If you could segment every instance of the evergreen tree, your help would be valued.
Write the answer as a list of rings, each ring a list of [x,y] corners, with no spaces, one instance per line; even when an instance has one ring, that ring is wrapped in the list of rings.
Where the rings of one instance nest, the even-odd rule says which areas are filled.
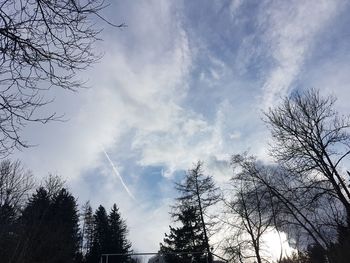
[[[26,262],[24,263],[36,262],[40,263],[49,262],[50,257],[47,253],[47,246],[51,241],[49,219],[49,212],[51,201],[46,190],[41,186],[33,195],[30,199],[28,203],[23,212],[21,219],[21,231],[20,244],[19,251],[16,253],[18,256],[15,262]]]
[[[130,253],[131,243],[127,239],[128,230],[125,221],[121,217],[119,210],[115,203],[112,208],[108,217],[109,223],[110,239],[111,241],[109,249],[109,253],[118,254],[125,254]],[[109,262],[113,263],[117,263],[128,262],[131,258],[128,256],[116,256],[110,258]]]
[[[63,262],[68,263],[77,261],[78,250],[79,246],[79,231],[77,207],[75,199],[66,189],[62,188],[57,194],[50,196],[46,188],[40,187],[32,197],[25,208],[21,219],[22,231],[20,247],[18,253],[16,253],[17,257],[14,262],[56,263]]]
[[[83,218],[82,243],[82,253],[86,255],[89,255],[91,251],[93,243],[94,233],[94,219],[92,209],[90,204],[89,201],[84,204],[83,209]]]
[[[204,215],[208,209],[210,207],[219,201],[220,197],[217,186],[216,188],[212,177],[204,175],[202,171],[202,163],[198,162],[193,169],[190,169],[186,175],[182,183],[177,183],[176,188],[180,195],[176,200],[177,202],[174,208],[172,215],[175,221],[182,223],[185,227],[189,226],[185,219],[191,215],[193,220],[192,222],[198,226],[198,230],[202,231],[200,235],[204,243],[204,249],[196,252],[202,252],[208,254],[208,262],[212,263],[212,259],[209,241],[208,227],[205,221]],[[184,237],[176,233],[175,229],[173,229],[173,237],[168,237],[176,243],[180,239],[185,239],[180,242],[186,242],[189,244],[195,240],[196,240],[198,234],[193,231],[191,239],[189,236]],[[197,248],[195,245],[191,248]],[[176,249],[181,248],[175,246]],[[198,247],[202,249],[202,246]]]
[[[161,244],[161,252],[165,254],[166,261],[169,263],[206,262],[206,245],[199,212],[197,208],[193,206],[188,206],[184,205],[179,213],[177,214],[176,219],[177,222],[181,223],[181,227],[170,227],[170,234],[164,238],[164,244]],[[192,254],[189,252],[199,252],[199,254],[196,253]],[[175,254],[178,252],[185,253],[183,254]]]
[[[94,263],[99,261],[102,254],[125,254],[130,253],[131,244],[127,239],[128,230],[125,221],[121,217],[119,210],[115,204],[114,204],[108,216],[104,207],[100,205],[96,211],[94,215],[94,226],[92,246],[90,252],[87,253],[86,258],[88,263]],[[108,261],[110,263],[128,262],[131,260],[129,256],[109,256]]]
[[[101,204],[96,211],[94,215],[94,230],[93,241],[91,249],[91,251],[87,256],[87,262],[94,263],[99,261],[101,254],[104,254],[109,252],[109,248],[111,243],[111,239],[109,227],[108,217],[105,209]]]
[[[4,205],[0,205],[0,258],[5,262],[9,262],[14,253],[15,248],[17,240],[17,226],[16,213],[14,207],[5,203]]]
[[[53,249],[51,255],[55,255],[55,261],[51,262],[74,262],[79,254],[79,242],[80,238],[79,227],[79,219],[76,201],[74,197],[64,188],[59,191],[59,193],[52,198],[52,205],[50,210],[51,214],[52,229],[53,245],[51,248]]]

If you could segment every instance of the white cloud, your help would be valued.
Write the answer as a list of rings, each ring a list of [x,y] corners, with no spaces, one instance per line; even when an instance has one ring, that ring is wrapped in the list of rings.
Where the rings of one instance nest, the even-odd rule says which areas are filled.
[[[304,61],[312,51],[313,40],[328,22],[336,15],[339,8],[339,1],[314,1],[270,2],[262,7],[262,11],[259,18],[261,27],[266,29],[263,39],[267,46],[273,60],[272,70],[268,74],[263,87],[263,108],[267,108],[275,104],[279,97],[285,95],[293,82],[298,78],[298,75],[302,69]]]
[[[133,148],[141,152],[140,165],[163,165],[168,168],[164,175],[170,175],[177,170],[186,170],[192,166],[196,161],[201,160],[205,162],[214,156],[220,156],[224,153],[222,123],[224,117],[219,109],[215,123],[211,125],[199,116],[193,113],[180,110],[174,117],[172,125],[169,130],[156,133],[151,133],[140,131],[137,135],[133,144]]]
[[[112,13],[117,17],[127,16],[128,28],[122,31],[108,29],[102,37],[105,41],[100,44],[105,53],[104,59],[85,75],[89,77],[92,89],[80,91],[78,96],[67,97],[64,91],[57,91],[56,107],[58,112],[66,111],[70,121],[63,123],[53,123],[43,127],[32,126],[27,129],[27,139],[40,145],[17,154],[39,177],[51,172],[67,177],[80,202],[90,198],[95,207],[101,203],[109,208],[115,201],[121,208],[122,215],[127,218],[131,237],[137,250],[156,250],[169,222],[168,213],[170,200],[164,198],[157,207],[150,207],[150,200],[133,200],[127,195],[103,157],[102,146],[110,153],[121,151],[117,146],[122,143],[126,144],[123,155],[134,155],[137,163],[130,165],[151,166],[164,166],[163,175],[168,177],[178,170],[186,170],[199,159],[205,161],[207,173],[213,175],[220,184],[231,177],[229,162],[230,154],[250,149],[261,158],[268,159],[266,144],[267,133],[260,121],[258,108],[251,97],[259,93],[255,81],[236,79],[247,73],[244,68],[261,54],[263,48],[254,46],[258,38],[252,35],[244,38],[242,45],[247,48],[238,52],[237,66],[216,57],[208,43],[200,43],[206,38],[190,39],[189,30],[182,23],[183,7],[180,2],[151,0],[146,2],[126,2]],[[264,28],[263,43],[267,46],[274,64],[264,80],[263,99],[265,107],[274,104],[277,94],[285,93],[301,71],[306,57],[312,50],[313,40],[337,12],[337,1],[296,1],[292,4],[273,1],[263,4],[259,18],[260,28]],[[119,162],[111,155],[111,159],[118,164],[119,173],[128,180],[131,193],[137,192],[136,186],[137,176],[124,169],[127,165]],[[206,87],[190,87],[192,70],[196,67],[202,79],[197,81]],[[199,94],[200,107],[192,107],[192,101],[186,100],[193,91],[209,94]],[[235,15],[242,9],[243,1],[231,1],[231,13]],[[209,62],[205,65],[193,65],[202,54]],[[89,182],[86,174],[94,171],[98,174],[93,179],[97,182]],[[217,113],[212,119],[204,115],[205,108]],[[344,89],[348,79],[344,72],[342,76]]]
[[[209,123],[202,114],[193,111],[183,103],[189,87],[187,85],[193,57],[189,45],[186,32],[177,18],[170,1],[162,1],[159,6],[156,0],[149,5],[143,4],[126,7],[136,20],[129,24],[127,30],[118,33],[122,39],[118,41],[112,36],[107,35],[103,46],[107,51],[103,60],[89,74],[91,89],[82,91],[71,102],[63,96],[57,100],[63,110],[72,106],[75,110],[70,113],[68,123],[52,123],[38,133],[35,126],[28,136],[31,140],[40,142],[39,146],[19,155],[40,178],[48,172],[57,173],[67,178],[71,187],[81,202],[90,199],[93,205],[103,204],[107,209],[114,201],[120,206],[122,214],[127,218],[131,237],[137,250],[156,250],[164,234],[160,228],[167,230],[169,219],[169,200],[164,199],[161,205],[156,208],[149,208],[149,201],[138,200],[134,201],[127,195],[103,157],[103,146],[109,153],[119,150],[114,148],[126,134],[132,134],[128,151],[139,152],[138,165],[144,166],[155,165],[165,165],[164,175],[169,176],[175,171],[181,169],[187,170],[195,162],[200,159],[214,165],[213,159],[218,160],[224,159],[223,132],[224,114],[219,110],[214,123]],[[215,66],[211,74],[220,76],[225,67],[220,61],[213,58]],[[89,182],[84,173],[95,171],[99,175],[92,178],[97,182]],[[119,171],[124,178],[128,174],[124,173],[123,166],[117,161]],[[127,184],[133,194],[137,191],[132,184]],[[158,225],[152,224],[157,220]]]
[[[154,133],[166,133],[175,128],[179,120],[183,120],[187,115],[179,104],[187,91],[186,81],[191,63],[191,56],[188,46],[186,34],[177,18],[170,1],[154,1],[147,4],[128,4],[128,10],[136,21],[128,24],[127,31],[106,32],[105,42],[101,43],[107,52],[102,60],[88,75],[92,89],[83,90],[74,99],[67,99],[63,96],[58,96],[56,104],[60,112],[74,108],[68,115],[70,120],[65,123],[52,123],[44,127],[33,126],[27,129],[27,139],[40,145],[17,154],[39,178],[50,172],[57,173],[65,177],[80,201],[90,199],[94,205],[103,204],[108,208],[112,200],[121,206],[122,214],[127,218],[131,231],[131,238],[137,250],[155,250],[163,234],[158,226],[168,227],[168,203],[163,204],[154,211],[149,209],[149,203],[134,203],[125,193],[117,179],[110,170],[106,168],[106,162],[103,158],[102,145],[108,150],[118,143],[121,137],[133,131],[144,135],[146,140]],[[187,124],[184,132],[190,135],[204,127],[204,122],[197,118],[193,118]],[[100,174],[92,179],[96,182],[89,182],[87,177],[81,176],[88,171]],[[160,224],[151,226],[157,218]],[[128,185],[134,194],[133,185]],[[106,169],[108,176],[101,173]],[[124,176],[121,164],[120,171]],[[120,39],[116,41],[116,33]]]
[[[232,139],[235,140],[236,139],[240,139],[241,137],[241,133],[238,131],[236,131],[232,133],[228,136]]]
[[[348,54],[348,50],[345,46],[344,48],[338,50],[329,57],[328,56],[319,61],[316,65],[312,65],[308,72],[303,77],[303,81],[306,87],[312,87],[320,90],[322,95],[326,96],[330,95],[334,95],[337,99],[336,107],[339,112],[348,116],[349,112],[349,106],[350,94],[349,89],[350,77],[349,73],[350,71],[350,67],[349,63],[350,55]]]
[[[57,171],[69,177],[79,176],[83,170],[92,168],[100,165],[98,156],[102,153],[101,146],[108,148],[115,144],[123,134],[127,133],[132,129],[136,129],[145,133],[164,132],[171,130],[181,108],[178,104],[186,92],[186,81],[191,59],[185,32],[174,16],[172,7],[169,1],[162,1],[160,6],[156,0],[152,5],[131,5],[129,11],[134,14],[136,19],[139,23],[137,28],[129,24],[128,31],[112,32],[131,41],[138,39],[139,43],[131,43],[110,39],[107,32],[106,39],[113,42],[102,43],[106,50],[105,58],[92,70],[88,73],[92,89],[80,91],[79,98],[69,101],[64,98],[56,100],[56,105],[61,103],[59,111],[64,111],[73,104],[79,109],[69,114],[69,121],[65,123],[53,123],[45,127],[34,127],[29,131],[27,137],[32,141],[41,143],[38,147],[30,149],[20,156],[27,161],[30,157],[30,165],[34,170],[45,171]],[[30,153],[37,155],[37,159],[31,158]],[[144,49],[145,45],[149,45],[149,49]],[[45,158],[44,164],[40,158]],[[41,129],[39,134],[36,129]]]

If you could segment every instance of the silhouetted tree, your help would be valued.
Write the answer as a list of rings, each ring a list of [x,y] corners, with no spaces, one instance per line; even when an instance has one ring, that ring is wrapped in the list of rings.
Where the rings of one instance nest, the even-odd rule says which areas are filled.
[[[87,262],[92,262],[90,263],[99,262],[101,254],[104,254],[109,252],[109,248],[111,243],[111,235],[109,227],[108,217],[105,209],[101,204],[96,211],[94,215],[94,234],[92,246],[91,251],[87,256]]]
[[[17,244],[18,239],[18,235],[17,230],[18,232],[17,214],[13,206],[6,204],[0,206],[0,257],[2,261],[6,262],[10,262],[11,259],[14,253],[14,250]]]
[[[55,259],[50,262],[75,262],[77,257],[80,253],[79,248],[80,235],[79,224],[79,218],[77,206],[75,198],[69,193],[66,189],[62,188],[57,195],[53,196],[52,201],[52,205],[50,211],[52,218],[52,239],[53,237],[52,244],[53,243],[51,255]]]
[[[271,208],[267,207],[261,211],[266,216],[271,216],[274,218],[273,225],[279,229],[288,232],[290,237],[293,237],[298,244],[299,250],[305,250],[308,244],[312,243],[317,244],[326,249],[332,244],[336,234],[332,229],[332,224],[328,225],[328,223],[334,223],[334,219],[331,215],[326,213],[330,206],[329,200],[320,198],[315,190],[304,187],[307,181],[295,180],[294,175],[289,171],[279,166],[264,165],[253,157],[237,155],[233,157],[233,163],[238,166],[238,170],[235,176],[244,182],[250,183],[253,181],[258,188],[261,196],[265,192],[266,202],[271,202]],[[252,203],[252,209],[256,205]]]
[[[339,263],[346,263],[349,261],[350,255],[350,234],[349,230],[347,226],[339,226],[338,229],[338,238],[336,242],[328,249],[328,253],[334,262]]]
[[[20,244],[14,256],[13,262],[35,262],[39,263],[50,262],[56,263],[61,262],[75,262],[79,251],[79,231],[77,207],[75,199],[67,190],[63,188],[54,196],[50,196],[46,188],[40,187],[29,201],[23,212],[21,219],[21,231]]]
[[[114,254],[127,254],[131,252],[131,244],[127,238],[128,231],[127,226],[125,222],[121,217],[119,210],[114,203],[108,217],[109,224],[110,240],[109,253]],[[115,263],[121,263],[130,261],[130,256],[115,256],[109,258],[108,262]]]
[[[343,206],[346,217],[346,224],[350,226],[350,190],[347,176],[339,167],[345,159],[350,153],[350,134],[348,133],[350,125],[349,117],[340,116],[334,109],[335,98],[331,97],[322,97],[317,90],[311,89],[304,92],[296,92],[289,97],[285,98],[281,106],[271,109],[266,115],[266,120],[274,139],[274,144],[271,153],[279,163],[292,172],[292,176],[298,176],[298,180],[303,180],[308,182],[308,189],[312,188],[317,189],[317,196],[327,196],[327,198],[335,198],[340,201]]]
[[[14,256],[14,262],[49,262],[50,256],[46,252],[47,245],[51,243],[51,232],[50,230],[52,226],[49,219],[51,201],[47,192],[42,186],[32,196],[24,210],[21,219],[21,230],[20,245]]]
[[[64,186],[64,181],[58,176],[49,176],[24,204],[26,194],[30,189],[32,177],[26,178],[19,162],[13,163],[4,160],[0,165],[0,257],[2,261],[16,263],[66,263],[99,262],[101,254],[124,254],[121,256],[108,258],[110,263],[131,262],[131,256],[126,254],[131,253],[131,244],[127,238],[128,230],[125,222],[121,216],[119,210],[114,204],[108,216],[104,207],[100,205],[94,215],[88,201],[83,207],[83,220],[82,233],[79,228],[79,216],[76,201],[72,194]]]
[[[34,184],[32,178],[32,174],[24,169],[19,160],[13,162],[9,160],[3,160],[0,164],[0,258],[5,262],[10,261],[18,241],[18,218],[20,215],[22,209],[30,190],[32,190]]]
[[[270,110],[266,115],[266,120],[274,139],[274,146],[271,151],[272,154],[283,168],[289,171],[288,178],[291,183],[294,200],[299,197],[303,197],[304,207],[312,211],[306,218],[311,221],[316,220],[318,224],[312,232],[322,234],[323,238],[319,238],[315,245],[320,246],[327,252],[333,243],[337,241],[337,234],[340,228],[345,232],[345,236],[350,236],[350,190],[348,177],[341,167],[350,153],[350,137],[349,130],[350,124],[349,117],[339,115],[334,108],[335,97],[322,97],[318,91],[313,89],[302,92],[296,92],[289,97],[285,98],[281,106]]]
[[[44,179],[42,185],[44,187],[48,194],[50,198],[54,197],[54,196],[59,194],[59,193],[65,186],[65,182],[61,177],[57,175],[50,174],[45,178]]]
[[[205,251],[195,251],[198,252],[207,252],[209,262],[212,262],[211,250],[209,242],[208,225],[205,221],[205,215],[209,207],[215,204],[219,201],[220,195],[217,187],[216,187],[212,177],[204,175],[202,171],[202,163],[198,162],[193,169],[190,169],[181,183],[176,183],[176,188],[179,193],[179,197],[176,199],[176,203],[173,207],[172,217],[177,221],[181,222],[181,218],[191,211],[196,213],[199,216],[195,218],[200,220],[192,223],[200,227],[203,235],[205,247]],[[188,239],[189,245],[195,237],[194,235],[192,239]],[[173,230],[174,234],[176,232],[174,228]]]
[[[165,254],[166,262],[171,263],[203,262],[207,262],[206,257],[206,246],[202,224],[199,211],[197,207],[190,206],[184,205],[176,216],[175,221],[181,224],[179,227],[173,227],[169,226],[170,230],[170,234],[165,234],[164,242],[161,246],[160,252]],[[191,254],[191,252],[199,252],[199,254]],[[186,253],[184,254],[175,254],[178,252]]]
[[[228,226],[230,232],[232,232],[231,236],[227,238],[225,248],[226,255],[229,255],[232,260],[243,262],[249,259],[253,259],[258,263],[262,263],[265,259],[262,252],[263,244],[263,235],[274,227],[278,227],[274,224],[276,218],[275,216],[276,208],[271,201],[269,192],[261,191],[254,180],[249,181],[243,180],[242,181],[239,176],[231,178],[233,195],[230,200],[225,201],[226,208],[224,221]],[[272,213],[265,213],[268,209]]]
[[[18,212],[22,207],[28,197],[29,191],[33,189],[34,186],[32,173],[30,171],[26,171],[23,166],[19,160],[15,161],[11,161],[7,159],[8,160],[2,160],[0,164],[0,206],[6,205],[14,208]]]
[[[328,262],[339,262],[331,256],[331,249],[340,238],[339,228],[348,236],[350,217],[350,190],[346,175],[340,167],[345,159],[350,153],[350,137],[348,130],[350,124],[347,117],[340,116],[334,109],[335,98],[320,96],[319,92],[311,89],[304,92],[297,92],[284,99],[283,103],[266,113],[266,121],[271,130],[274,142],[270,153],[276,158],[277,165],[265,165],[254,158],[240,155],[233,156],[233,164],[238,165],[239,168],[235,176],[245,183],[254,183],[258,188],[260,193],[266,193],[266,197],[270,198],[272,206],[278,207],[277,220],[273,223],[285,231],[299,244],[299,249],[303,250],[310,244],[321,251],[327,258]],[[269,209],[265,209],[264,213],[270,214]]]
[[[86,202],[82,208],[83,223],[82,232],[82,243],[81,245],[82,249],[82,254],[87,255],[91,254],[92,244],[93,246],[94,230],[95,226],[94,225],[94,219],[91,205],[90,205],[89,201],[87,202]]]
[[[328,262],[327,257],[327,252],[324,248],[317,244],[313,244],[315,245],[309,245],[307,253],[308,257],[310,263],[326,263]],[[339,261],[334,261],[337,262]]]
[[[6,0],[1,2],[0,15],[0,43],[1,49],[0,66],[0,84],[1,88],[0,97],[0,157],[9,154],[13,148],[21,148],[29,145],[20,137],[20,130],[29,122],[38,122],[45,123],[56,118],[54,113],[44,116],[37,115],[38,109],[51,101],[44,99],[44,91],[53,87],[58,87],[70,90],[75,90],[82,87],[82,82],[76,79],[76,72],[83,70],[99,59],[100,55],[93,53],[93,44],[98,40],[98,36],[101,31],[94,22],[94,18],[105,20],[101,17],[100,12],[106,5],[103,0],[88,0],[84,1],[70,0],[53,1],[35,0]]]

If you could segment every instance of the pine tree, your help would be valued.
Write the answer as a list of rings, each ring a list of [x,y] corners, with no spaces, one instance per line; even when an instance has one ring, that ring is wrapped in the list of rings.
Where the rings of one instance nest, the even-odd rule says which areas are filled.
[[[109,249],[109,253],[118,254],[126,254],[130,253],[131,243],[127,239],[128,230],[125,221],[121,217],[119,210],[115,203],[112,208],[108,217],[109,223],[110,237],[111,243]],[[113,263],[117,263],[128,262],[131,258],[128,256],[116,256],[110,258],[109,262]]]
[[[78,254],[79,242],[79,231],[77,207],[75,198],[63,187],[57,194],[50,196],[46,188],[40,187],[29,201],[23,212],[21,219],[22,230],[21,241],[18,252],[16,254],[16,258],[13,262],[55,263],[63,262],[67,263],[76,262],[76,258]]]
[[[127,238],[128,230],[125,221],[121,217],[119,210],[115,204],[114,204],[108,216],[104,207],[100,205],[96,211],[94,215],[93,238],[91,249],[86,255],[86,262],[90,263],[94,263],[99,261],[102,254],[127,254],[131,252],[131,245]],[[130,256],[109,256],[108,261],[110,263],[122,263],[128,262],[131,260]]]
[[[189,170],[182,183],[177,183],[176,188],[179,192],[180,196],[176,199],[177,203],[173,207],[172,218],[173,216],[174,221],[182,224],[182,226],[177,228],[170,227],[170,234],[164,240],[165,244],[161,244],[161,250],[163,253],[184,252],[199,252],[208,255],[208,262],[211,263],[212,259],[209,242],[208,231],[207,226],[204,219],[204,215],[208,208],[218,202],[220,197],[218,191],[211,176],[205,176],[202,171],[202,163],[198,162],[193,169]],[[175,256],[167,256],[168,262],[189,262],[191,256],[173,255]],[[201,262],[203,258],[197,257],[197,262]]]
[[[80,238],[79,227],[79,219],[76,201],[75,198],[64,188],[59,191],[59,193],[52,198],[51,214],[52,226],[52,235],[54,239],[53,246],[52,245],[53,250],[51,255],[54,255],[55,260],[54,262],[74,262],[79,254],[79,242]]]
[[[193,232],[192,234],[192,238],[188,236],[183,237],[183,236],[179,234],[173,229],[173,236],[170,240],[174,241],[175,243],[182,239],[184,240],[180,242],[185,242],[190,243],[197,238],[197,234],[201,237],[206,247],[200,251],[195,251],[206,253],[208,256],[208,262],[212,263],[212,259],[209,240],[208,228],[204,216],[209,207],[217,203],[220,197],[218,189],[215,185],[212,177],[204,175],[202,171],[202,163],[198,162],[193,169],[190,169],[186,175],[183,182],[175,184],[180,196],[176,200],[177,202],[174,207],[174,211],[172,215],[175,221],[182,223],[184,226],[188,225],[185,219],[191,215],[196,225],[201,234]],[[176,249],[180,248],[175,246]]]
[[[14,251],[17,241],[17,225],[16,214],[15,210],[13,206],[6,204],[2,204],[4,205],[0,205],[0,258],[5,262],[9,262],[14,253]]]
[[[14,260],[14,262],[35,262],[40,263],[49,262],[49,256],[46,248],[51,241],[49,219],[49,212],[51,201],[47,192],[42,186],[32,196],[24,210],[21,219],[21,228],[20,245],[18,251],[16,252],[17,256]]]
[[[170,227],[170,234],[164,238],[164,244],[161,244],[161,252],[165,254],[166,261],[169,263],[206,262],[206,245],[204,235],[201,224],[201,221],[198,209],[193,206],[188,206],[184,205],[179,213],[177,214],[176,219],[177,222],[181,223],[181,227]],[[176,254],[177,252],[188,252],[184,254]],[[199,252],[199,254],[196,253],[192,254],[189,252]]]
[[[87,262],[92,263],[99,262],[99,260],[101,256],[101,254],[105,254],[109,252],[109,247],[111,242],[109,227],[108,217],[105,209],[101,204],[96,211],[94,215],[94,230],[93,241],[91,249],[91,251],[87,256]]]
[[[93,243],[94,233],[94,219],[92,211],[92,208],[88,200],[84,205],[83,208],[83,223],[82,240],[82,253],[85,255],[89,255],[91,252],[92,247]]]

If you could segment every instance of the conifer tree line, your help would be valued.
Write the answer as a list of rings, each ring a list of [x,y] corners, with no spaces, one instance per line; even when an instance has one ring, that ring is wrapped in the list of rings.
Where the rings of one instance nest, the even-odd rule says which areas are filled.
[[[108,212],[101,204],[94,212],[88,201],[83,207],[81,213],[78,208],[76,198],[72,195],[58,176],[51,176],[43,182],[41,186],[34,188],[34,184],[30,173],[24,170],[19,161],[13,162],[5,160],[0,163],[0,254],[1,262],[22,263],[48,263],[52,262],[81,263],[100,262],[101,253],[114,253],[127,254],[131,252],[131,244],[128,240],[128,230],[125,222],[122,218],[119,209],[115,203]],[[129,255],[120,257],[111,257],[108,262],[133,262]]]

